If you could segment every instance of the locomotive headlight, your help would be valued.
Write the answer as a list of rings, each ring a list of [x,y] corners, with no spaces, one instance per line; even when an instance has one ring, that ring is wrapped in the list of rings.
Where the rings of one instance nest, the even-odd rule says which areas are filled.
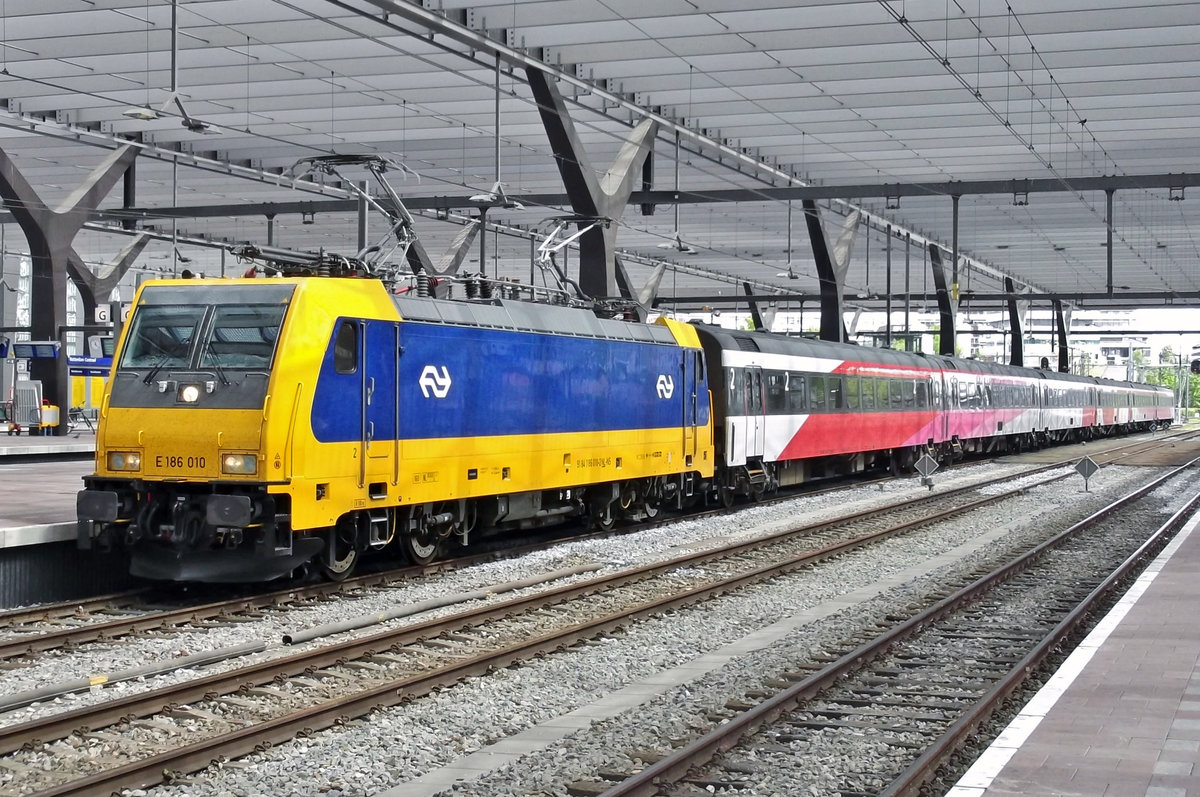
[[[201,392],[200,386],[194,384],[188,384],[182,386],[179,391],[178,396],[179,401],[186,403],[194,403],[199,399]]]
[[[226,474],[241,475],[254,475],[257,471],[257,457],[253,454],[223,454],[221,460],[221,471]]]
[[[134,452],[110,451],[107,455],[107,462],[109,470],[118,471],[136,471],[140,470],[140,453]]]

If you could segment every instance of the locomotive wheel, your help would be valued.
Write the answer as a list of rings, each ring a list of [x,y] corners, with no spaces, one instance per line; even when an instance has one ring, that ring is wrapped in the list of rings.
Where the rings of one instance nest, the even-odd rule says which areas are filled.
[[[718,498],[721,505],[727,509],[733,507],[735,496],[735,487],[720,485],[717,488]]]
[[[659,505],[652,500],[646,500],[641,507],[642,512],[647,520],[654,520],[659,515],[660,511]]]
[[[615,526],[616,515],[613,511],[613,506],[610,502],[601,508],[593,508],[590,515],[592,521],[596,529],[607,532],[612,530]]]
[[[344,518],[328,533],[327,546],[320,556],[322,573],[328,579],[334,581],[343,581],[352,574],[358,561],[358,551],[355,545],[356,529],[353,518]]]
[[[402,535],[401,542],[404,553],[411,563],[422,566],[428,564],[438,557],[441,542],[435,537],[411,532],[407,532]]]

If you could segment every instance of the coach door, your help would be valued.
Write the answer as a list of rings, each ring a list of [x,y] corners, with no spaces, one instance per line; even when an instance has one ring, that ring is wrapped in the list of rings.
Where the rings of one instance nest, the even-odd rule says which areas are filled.
[[[941,436],[939,442],[946,442],[952,439],[952,425],[951,421],[953,411],[957,409],[958,394],[957,378],[948,378],[949,371],[942,371],[937,378],[942,384],[942,399],[939,407],[940,415],[939,429]]]
[[[747,381],[746,392],[747,436],[746,457],[762,457],[765,447],[765,411],[762,370],[758,367],[751,367],[746,370]]]
[[[398,449],[398,373],[397,360],[399,327],[396,323],[380,322],[368,322],[363,324],[362,345],[363,349],[362,388],[362,450],[367,453],[362,459],[360,486],[371,485],[371,497],[386,498],[387,490],[384,482],[398,483]]]

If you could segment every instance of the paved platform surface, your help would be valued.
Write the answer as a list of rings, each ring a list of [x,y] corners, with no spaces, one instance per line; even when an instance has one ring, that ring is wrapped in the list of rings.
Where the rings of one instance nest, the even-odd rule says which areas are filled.
[[[1194,518],[1136,583],[962,779],[946,797],[1015,797],[1019,795],[1077,795],[1085,797],[1194,797],[1200,794],[1200,626],[1197,615],[1200,579],[1200,518]]]
[[[91,457],[45,462],[20,462],[18,458],[48,454],[76,454],[82,457],[94,451],[95,440],[92,432],[84,431],[78,435],[56,436],[0,435],[0,549],[11,547],[75,539],[75,497],[82,484],[82,476],[92,471],[93,463]]]

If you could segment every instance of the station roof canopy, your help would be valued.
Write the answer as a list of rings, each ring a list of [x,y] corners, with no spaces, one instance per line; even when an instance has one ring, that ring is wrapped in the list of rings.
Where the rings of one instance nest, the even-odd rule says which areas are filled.
[[[617,244],[636,282],[667,262],[660,292],[697,308],[743,293],[815,297],[818,285],[801,198],[817,198],[831,242],[857,207],[846,287],[849,303],[877,307],[885,294],[930,293],[927,242],[958,252],[958,288],[966,303],[1000,295],[1006,275],[1023,291],[1055,295],[1082,306],[1200,305],[1200,58],[1200,4],[1183,0],[1010,0],[1009,5],[955,0],[422,0],[6,0],[0,10],[0,146],[48,205],[64,202],[108,151],[131,139],[140,148],[132,197],[115,190],[75,247],[89,264],[107,263],[128,240],[126,204],[137,209],[134,227],[159,234],[137,264],[154,272],[242,270],[208,242],[266,242],[270,221],[275,246],[354,253],[358,236],[351,192],[335,177],[296,182],[288,171],[299,158],[335,153],[381,154],[407,166],[390,174],[401,197],[412,201],[418,233],[434,260],[476,210],[468,199],[501,182],[516,206],[491,208],[484,263],[487,273],[542,279],[530,262],[536,234],[571,208],[524,70],[537,63],[554,75],[591,162],[607,169],[633,125],[650,116],[659,121],[648,185],[657,201],[652,216],[632,203],[619,221]],[[22,237],[9,218],[6,250],[22,250]],[[463,271],[482,268],[474,250]]]

